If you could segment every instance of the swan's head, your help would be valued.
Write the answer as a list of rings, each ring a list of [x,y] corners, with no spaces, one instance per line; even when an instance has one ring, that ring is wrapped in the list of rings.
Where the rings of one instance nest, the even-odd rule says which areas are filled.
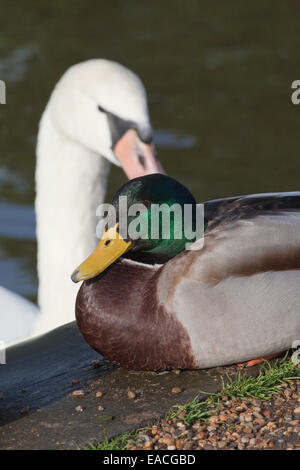
[[[68,138],[77,142],[81,145],[106,158],[118,166],[122,166],[128,177],[132,178],[158,172],[163,173],[162,167],[156,157],[145,89],[139,77],[127,68],[115,62],[102,59],[94,59],[70,67],[56,85],[48,105],[48,110],[56,127]]]

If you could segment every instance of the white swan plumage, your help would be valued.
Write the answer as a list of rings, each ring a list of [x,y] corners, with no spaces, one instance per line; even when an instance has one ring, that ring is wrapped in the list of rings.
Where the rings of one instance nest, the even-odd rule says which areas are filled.
[[[40,121],[37,144],[36,185],[36,196],[35,207],[37,223],[38,263],[38,307],[20,296],[0,287],[0,340],[7,346],[43,333],[74,320],[74,306],[78,287],[71,282],[70,274],[76,265],[92,251],[96,243],[96,208],[104,199],[109,172],[110,162],[122,167],[129,178],[163,171],[156,157],[152,137],[152,130],[148,110],[146,92],[140,79],[131,71],[118,63],[103,59],[93,59],[70,67],[58,82],[53,91]]]

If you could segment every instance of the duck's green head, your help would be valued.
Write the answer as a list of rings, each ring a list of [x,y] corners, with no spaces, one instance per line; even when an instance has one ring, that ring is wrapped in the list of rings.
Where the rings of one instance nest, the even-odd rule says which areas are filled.
[[[77,282],[95,277],[128,251],[135,252],[147,252],[156,255],[162,255],[166,259],[171,258],[186,248],[186,244],[195,241],[196,203],[194,198],[187,188],[174,179],[162,174],[152,174],[130,180],[119,189],[112,200],[112,212],[101,239],[96,249],[73,273],[71,277],[73,281]]]

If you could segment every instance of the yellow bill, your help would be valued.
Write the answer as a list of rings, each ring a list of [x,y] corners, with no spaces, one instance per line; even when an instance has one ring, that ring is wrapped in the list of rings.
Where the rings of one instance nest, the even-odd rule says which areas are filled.
[[[132,243],[131,241],[127,242],[122,238],[118,231],[118,222],[115,226],[105,231],[102,238],[93,253],[82,263],[76,268],[71,276],[71,278],[75,283],[95,277],[101,273],[128,250]]]

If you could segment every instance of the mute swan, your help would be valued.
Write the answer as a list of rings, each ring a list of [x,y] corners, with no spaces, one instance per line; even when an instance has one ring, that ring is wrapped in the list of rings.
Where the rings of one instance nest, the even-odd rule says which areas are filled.
[[[47,331],[74,320],[75,300],[78,288],[70,281],[70,273],[75,265],[92,251],[96,244],[96,207],[103,201],[111,162],[122,167],[129,178],[163,171],[155,155],[146,95],[142,82],[134,73],[118,63],[102,59],[94,59],[70,67],[56,85],[40,121],[37,145],[36,186],[36,197],[35,206],[37,222],[38,262],[38,303],[40,308],[4,288],[0,289],[1,314],[0,319],[0,339],[7,346]]]

